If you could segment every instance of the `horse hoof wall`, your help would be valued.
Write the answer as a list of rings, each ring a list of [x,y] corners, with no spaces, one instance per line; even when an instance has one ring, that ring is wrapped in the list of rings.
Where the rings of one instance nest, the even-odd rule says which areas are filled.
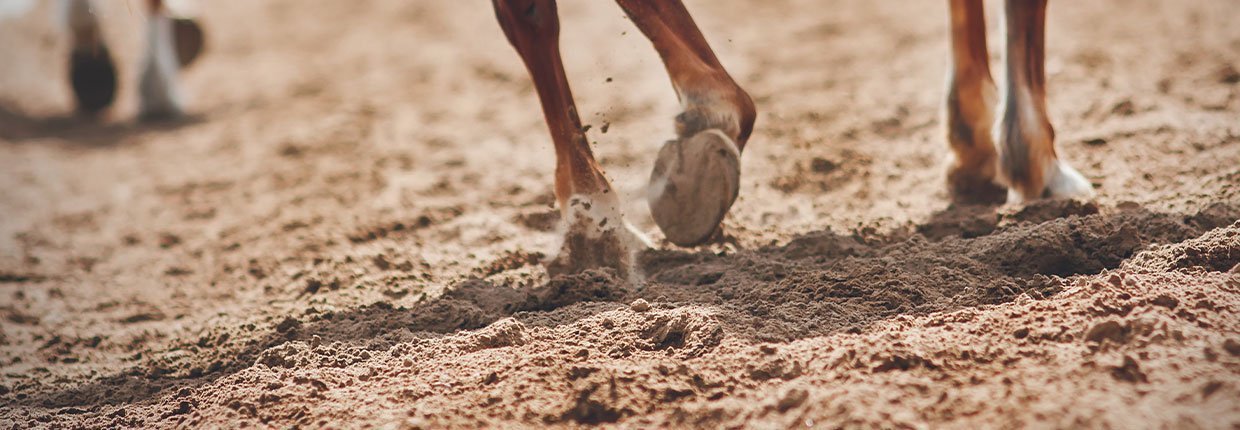
[[[718,129],[709,129],[698,133],[690,138],[668,141],[660,150],[651,175],[647,198],[654,220],[670,242],[680,246],[692,246],[700,244],[710,238],[736,199],[739,193],[740,153],[734,141]]]

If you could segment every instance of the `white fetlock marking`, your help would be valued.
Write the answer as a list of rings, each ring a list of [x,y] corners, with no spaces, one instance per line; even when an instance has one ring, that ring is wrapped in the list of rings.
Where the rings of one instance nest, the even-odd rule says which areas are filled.
[[[1091,183],[1079,172],[1063,161],[1057,159],[1048,169],[1048,180],[1046,186],[1048,194],[1052,197],[1057,197],[1070,198],[1075,197],[1086,198],[1093,197],[1094,191]]]
[[[179,67],[173,43],[172,21],[166,14],[156,12],[149,17],[147,38],[148,42],[144,68],[139,85],[140,107],[140,116],[174,116],[182,114],[184,98],[179,86],[178,77]]]
[[[678,90],[678,95],[681,101],[681,111],[686,112],[694,110],[708,115],[701,119],[705,124],[696,124],[698,130],[719,129],[724,136],[740,134],[740,118],[736,117],[737,112],[728,103],[721,100],[718,93],[709,92],[704,94],[700,93],[683,93]],[[690,136],[680,136],[685,139]]]

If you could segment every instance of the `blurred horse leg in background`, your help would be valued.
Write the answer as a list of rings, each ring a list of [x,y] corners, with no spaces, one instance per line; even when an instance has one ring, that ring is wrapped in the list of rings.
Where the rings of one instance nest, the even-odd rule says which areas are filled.
[[[142,56],[134,66],[140,70],[138,88],[139,119],[169,119],[184,115],[185,99],[180,83],[180,71],[195,61],[203,51],[205,35],[200,24],[194,19],[182,15],[186,8],[184,2],[165,2],[161,0],[145,0],[142,8],[136,9],[145,13],[146,20],[145,39]],[[102,28],[99,10],[101,3],[90,0],[62,0],[60,4],[63,23],[69,32],[71,43],[68,65],[70,82],[77,112],[85,117],[98,117],[115,104],[120,86],[118,67]],[[0,14],[16,16],[25,13],[29,6],[21,7],[21,1],[0,10]]]
[[[101,31],[98,18],[89,0],[64,0],[63,7],[65,18],[70,34],[72,46],[69,59],[69,75],[77,110],[81,115],[94,117],[100,114],[114,103],[118,85],[117,70],[109,49]]]
[[[163,119],[179,117],[184,114],[185,98],[181,89],[179,71],[191,63],[201,54],[204,36],[201,27],[192,18],[176,17],[163,0],[148,0],[147,6],[148,13],[146,43],[142,66],[142,72],[139,82],[139,117],[143,119]]]

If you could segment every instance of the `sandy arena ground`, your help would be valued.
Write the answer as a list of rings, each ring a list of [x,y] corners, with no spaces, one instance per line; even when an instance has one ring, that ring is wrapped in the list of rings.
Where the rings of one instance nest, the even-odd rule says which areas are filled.
[[[126,96],[102,124],[73,118],[64,76],[65,36],[52,30],[48,1],[29,17],[0,23],[0,427],[578,427],[950,427],[1239,428],[1240,419],[1240,28],[1234,0],[1104,0],[1052,2],[1048,30],[1049,101],[1060,152],[1090,178],[1100,194],[1095,202],[1055,201],[1004,207],[950,207],[943,184],[944,133],[938,118],[945,78],[947,10],[943,1],[694,0],[687,3],[721,58],[759,105],[758,127],[743,157],[742,191],[718,244],[682,250],[663,242],[640,260],[648,281],[630,286],[606,271],[550,280],[538,262],[557,246],[559,214],[552,206],[553,153],[531,83],[485,1],[212,0],[203,13],[209,51],[185,76],[194,114],[184,123],[141,125],[131,122],[141,21],[119,0],[104,12],[123,74]],[[661,242],[642,196],[656,148],[671,135],[677,103],[657,55],[611,2],[564,0],[560,8],[567,70],[597,154],[623,196],[630,221]]]

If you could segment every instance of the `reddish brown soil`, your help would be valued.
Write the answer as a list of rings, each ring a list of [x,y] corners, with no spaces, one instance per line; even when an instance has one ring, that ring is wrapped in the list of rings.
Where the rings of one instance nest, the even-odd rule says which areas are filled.
[[[593,423],[627,427],[1113,427],[1237,428],[1240,420],[1240,30],[1233,0],[1056,2],[1050,10],[1048,66],[1051,110],[1062,153],[1094,182],[1100,195],[1094,202],[1051,201],[1020,207],[949,207],[943,185],[944,136],[937,119],[944,79],[946,10],[942,2],[690,1],[699,23],[762,112],[744,157],[741,196],[718,243],[693,251],[663,245],[640,257],[647,281],[632,286],[603,271],[549,280],[538,262],[557,245],[558,214],[551,206],[552,152],[529,80],[484,1],[212,1],[203,18],[210,36],[207,55],[185,76],[195,116],[179,124],[135,125],[130,94],[102,124],[66,117],[70,99],[62,79],[66,40],[48,28],[46,4],[35,16],[0,24],[0,64],[0,427],[571,427]],[[657,146],[670,136],[677,105],[657,57],[615,5],[584,1],[561,4],[566,65],[598,154],[640,229],[661,240],[640,197]],[[108,12],[115,57],[132,63],[140,43],[130,11],[116,6]],[[132,88],[135,70],[122,66],[125,88]]]

